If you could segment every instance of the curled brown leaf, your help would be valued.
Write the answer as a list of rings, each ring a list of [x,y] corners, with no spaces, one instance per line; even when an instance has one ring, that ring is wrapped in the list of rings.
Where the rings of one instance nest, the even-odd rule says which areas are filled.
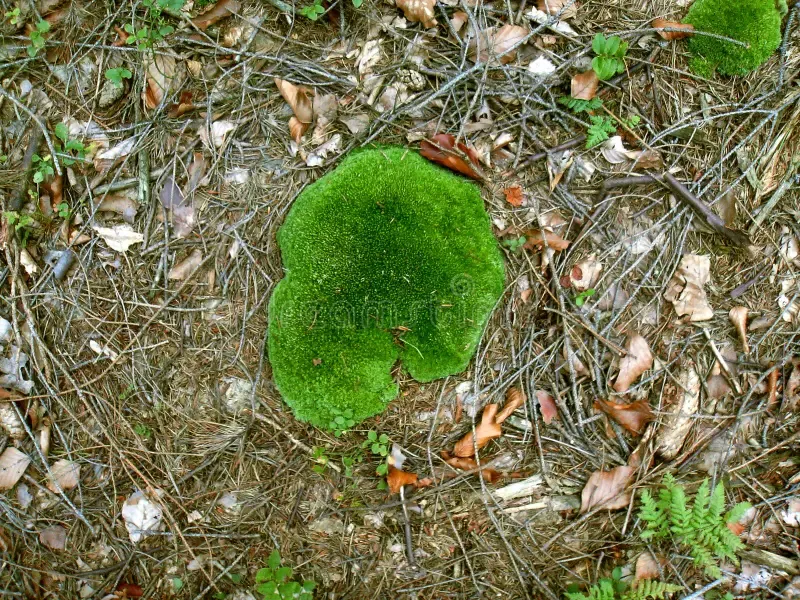
[[[506,393],[506,402],[502,410],[495,416],[495,421],[498,425],[501,424],[512,414],[519,408],[525,404],[525,395],[521,390],[515,387],[510,387]]]
[[[626,350],[629,353],[620,360],[619,373],[613,387],[615,391],[622,393],[627,391],[632,383],[653,365],[653,357],[647,340],[640,335],[635,334],[629,336],[626,342]]]
[[[422,140],[420,146],[420,154],[425,158],[474,179],[482,179],[475,168],[479,163],[479,156],[475,150],[460,142],[456,144],[455,138],[452,134],[439,133],[432,136],[430,140]],[[465,160],[462,155],[467,157],[469,161]]]
[[[656,18],[651,23],[652,28],[660,30],[657,32],[661,38],[668,41],[690,37],[694,31],[694,25],[671,21],[661,18]]]
[[[548,247],[556,251],[560,251],[565,249],[569,246],[570,242],[564,239],[558,235],[550,231],[544,230],[535,229],[526,231],[526,242],[523,247],[530,250],[537,249],[542,249],[546,242]]]
[[[438,24],[434,16],[434,8],[437,0],[396,0],[396,4],[403,12],[406,18],[411,22],[420,22],[426,28],[432,28]]]
[[[628,431],[636,435],[642,435],[647,424],[655,419],[652,409],[648,401],[639,400],[629,404],[620,404],[602,399],[597,398],[594,403],[594,407],[608,415]]]
[[[275,83],[282,96],[292,109],[296,118],[302,123],[307,124],[311,124],[313,117],[313,101],[314,91],[308,87],[296,85],[284,80],[278,78],[274,78]]]
[[[518,207],[522,206],[524,200],[524,196],[522,188],[518,185],[514,185],[506,188],[503,191],[505,195],[507,202],[514,207]]]
[[[389,465],[386,479],[390,493],[399,493],[401,488],[406,485],[415,485],[418,479],[417,474],[404,471]]]
[[[593,99],[597,92],[599,84],[599,80],[594,70],[590,70],[574,75],[571,81],[571,96],[574,98],[587,101]]]
[[[613,510],[627,507],[631,499],[630,492],[625,491],[633,476],[634,469],[626,464],[607,471],[596,471],[592,473],[582,491],[581,506],[580,512],[585,513],[594,508],[600,507],[609,510]]]
[[[548,425],[553,421],[551,420],[558,418],[558,411],[557,406],[552,395],[543,390],[537,390],[535,393],[538,401],[543,420]]]
[[[570,0],[538,0],[537,7],[541,11],[551,15],[557,16],[561,19],[569,19],[577,16],[577,2],[570,2]]]
[[[492,403],[487,405],[484,410],[482,415],[480,424],[476,425],[474,438],[472,432],[467,433],[455,446],[453,454],[457,457],[470,457],[475,455],[476,445],[478,450],[484,447],[492,440],[501,436],[502,432],[500,424],[496,422],[498,408],[497,404]]]
[[[191,20],[192,24],[204,31],[210,26],[215,24],[220,20],[239,11],[241,4],[238,0],[221,0],[212,7]]]

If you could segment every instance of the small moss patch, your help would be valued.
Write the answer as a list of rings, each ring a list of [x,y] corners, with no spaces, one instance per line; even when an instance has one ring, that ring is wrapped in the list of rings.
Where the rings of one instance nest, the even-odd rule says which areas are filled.
[[[691,64],[692,70],[704,76],[711,76],[715,70],[724,75],[745,75],[759,67],[779,47],[781,40],[781,17],[776,0],[696,0],[690,8],[684,22],[694,25],[696,30],[725,36],[746,43],[748,47],[739,46],[730,42],[701,35],[695,35],[689,39],[689,48],[695,56]]]
[[[340,166],[302,192],[277,235],[287,276],[275,287],[269,306],[269,355],[277,388],[299,419],[327,429],[337,414],[350,410],[356,423],[380,412],[399,392],[391,371],[399,359],[413,378],[425,382],[464,370],[475,350],[485,324],[504,287],[504,265],[478,190],[473,184],[434,165],[405,148],[386,148],[354,152]]]

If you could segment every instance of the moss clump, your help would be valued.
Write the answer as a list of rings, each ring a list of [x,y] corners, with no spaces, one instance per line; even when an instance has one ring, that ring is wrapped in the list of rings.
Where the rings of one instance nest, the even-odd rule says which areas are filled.
[[[275,384],[299,419],[327,429],[336,416],[347,412],[357,422],[382,411],[399,391],[390,371],[399,359],[414,379],[425,382],[464,370],[476,347],[491,310],[503,292],[505,268],[477,187],[401,147],[354,152],[337,168],[302,192],[277,235],[287,275],[275,288],[269,306],[269,352]]]
[[[739,46],[730,42],[701,35],[695,35],[689,39],[689,48],[695,56],[691,64],[692,69],[701,75],[710,76],[716,70],[723,75],[744,75],[759,67],[779,47],[781,40],[781,16],[775,0],[696,0],[690,8],[684,22],[694,25],[696,30],[725,36],[746,43],[748,47]]]

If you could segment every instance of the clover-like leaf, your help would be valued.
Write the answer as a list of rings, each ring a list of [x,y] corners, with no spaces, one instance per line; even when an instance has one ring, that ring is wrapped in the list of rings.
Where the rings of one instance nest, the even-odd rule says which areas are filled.
[[[269,307],[269,356],[276,386],[299,419],[326,428],[341,411],[350,410],[355,423],[380,412],[399,390],[391,371],[399,360],[411,376],[422,383],[464,370],[474,352],[489,314],[504,289],[504,266],[478,189],[466,180],[433,165],[408,149],[395,147],[358,151],[349,156],[338,168],[304,190],[292,208],[277,236],[287,274],[274,290]],[[380,439],[368,434],[371,443]]]

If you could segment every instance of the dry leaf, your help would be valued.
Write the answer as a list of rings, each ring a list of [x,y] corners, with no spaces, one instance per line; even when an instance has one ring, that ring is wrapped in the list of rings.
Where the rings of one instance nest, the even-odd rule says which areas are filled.
[[[515,25],[511,25],[507,24],[492,32],[487,37],[487,46],[485,54],[491,59],[498,57],[501,64],[507,64],[513,61],[516,57],[516,50],[510,51],[513,48],[521,43],[529,33],[528,28]],[[479,59],[483,62],[487,61],[481,56],[485,53],[479,52]]]
[[[639,151],[639,155],[633,167],[637,170],[659,170],[663,169],[663,157],[659,151],[651,149],[647,149],[643,151]]]
[[[524,196],[523,191],[521,187],[517,185],[503,189],[507,202],[511,205],[515,207],[519,207],[523,205],[524,200]]]
[[[660,574],[659,563],[653,555],[652,553],[646,551],[639,555],[636,562],[635,569],[634,581],[656,579],[660,579]]]
[[[477,462],[474,458],[466,457],[451,456],[446,452],[442,452],[441,454],[446,463],[456,469],[467,471],[475,471],[479,468]],[[489,483],[494,483],[502,479],[503,475],[497,470],[489,468],[480,469],[480,476]]]
[[[0,490],[9,490],[17,483],[24,473],[31,461],[28,456],[16,448],[12,447],[7,447],[0,456]]]
[[[661,18],[656,18],[651,22],[651,26],[655,29],[660,29],[664,28],[681,30],[679,31],[658,31],[659,36],[663,39],[669,41],[690,37],[694,31],[694,25],[671,21]]]
[[[703,286],[710,281],[710,260],[708,256],[687,254],[682,257],[678,268],[668,284],[664,296],[666,300],[672,303],[678,316],[688,315],[690,321],[702,321],[711,319],[713,315],[713,310],[708,302]]]
[[[626,350],[629,353],[620,359],[619,372],[613,387],[615,391],[622,393],[627,392],[633,382],[637,380],[644,372],[651,368],[653,361],[653,356],[650,350],[647,340],[640,335],[635,334],[628,337],[626,341]]]
[[[457,11],[453,13],[451,20],[450,21],[454,32],[458,33],[463,26],[468,20],[468,16],[465,12],[461,11]]]
[[[541,390],[537,390],[535,394],[537,398],[542,416],[545,424],[549,425],[553,419],[558,418],[558,411],[557,406],[552,395],[545,391]]]
[[[594,403],[594,407],[608,415],[628,431],[636,435],[642,435],[647,424],[655,419],[652,409],[648,401],[642,400],[636,401],[630,404],[617,404],[617,403],[597,398]]]
[[[525,396],[522,391],[515,387],[510,387],[506,393],[506,401],[502,410],[497,415],[494,422],[500,425],[519,408],[525,404]]]
[[[203,257],[201,249],[195,249],[188,257],[171,268],[168,274],[168,279],[173,280],[183,280],[203,262]]]
[[[558,184],[569,167],[573,164],[574,160],[573,153],[569,150],[564,150],[566,151],[549,153],[547,157],[546,164],[549,181],[549,189],[552,192]]]
[[[200,129],[199,136],[205,145],[210,148],[221,148],[226,140],[227,134],[236,129],[239,125],[235,122],[224,120],[211,122],[210,130],[205,126]]]
[[[350,117],[340,117],[340,121],[345,125],[352,134],[356,135],[365,130],[369,125],[369,116],[366,114],[357,114]]]
[[[594,70],[590,70],[577,74],[572,77],[571,84],[571,96],[574,98],[587,101],[593,99],[596,95],[599,84],[599,80]]]
[[[153,502],[140,491],[136,491],[124,503],[121,514],[127,528],[131,542],[137,543],[150,531],[160,531],[163,527],[162,516],[163,518],[163,512],[160,506]]]
[[[432,28],[438,24],[434,16],[434,9],[436,0],[396,0],[396,4],[403,12],[408,21],[413,22],[420,22],[426,28]]]
[[[577,16],[578,3],[571,0],[538,0],[538,10],[550,15],[556,16],[560,19],[569,19]]]
[[[526,232],[525,236],[526,240],[524,248],[531,250],[544,248],[545,240],[549,248],[557,251],[561,251],[565,249],[569,246],[570,242],[565,240],[555,233],[545,230],[534,229]]]
[[[191,20],[192,24],[204,32],[209,26],[213,25],[222,19],[239,11],[241,5],[238,0],[220,0],[208,10],[200,14]]]
[[[47,484],[48,489],[53,492],[57,491],[59,486],[64,492],[72,489],[78,485],[80,473],[80,465],[72,461],[66,459],[62,459],[51,465],[51,477]]]
[[[145,106],[151,110],[157,108],[172,90],[177,90],[183,82],[184,74],[183,66],[179,67],[173,57],[164,53],[154,53],[147,65],[146,86],[142,96]]]
[[[412,485],[416,483],[418,479],[417,474],[406,472],[389,465],[386,479],[390,493],[399,493],[401,488],[406,485]]]
[[[474,179],[482,179],[473,166],[479,165],[479,156],[475,150],[459,142],[456,146],[455,137],[450,134],[440,133],[432,136],[431,140],[422,140],[420,144],[420,154],[427,159],[440,164],[452,170],[465,175]],[[469,163],[460,156],[458,150],[469,159]]]
[[[144,236],[136,231],[128,224],[123,224],[114,226],[110,228],[94,226],[94,230],[102,237],[109,247],[118,252],[126,252],[132,245],[144,242]]]
[[[307,124],[311,124],[313,117],[313,101],[314,91],[308,87],[302,86],[298,86],[289,82],[278,78],[273,79],[280,93],[292,109],[296,118],[302,123]]]
[[[554,73],[558,68],[550,60],[543,56],[539,56],[528,65],[527,69],[530,74],[536,77],[545,77]]]
[[[594,508],[601,507],[610,510],[618,509],[627,507],[631,499],[630,492],[625,491],[631,480],[634,472],[632,467],[623,464],[609,471],[595,471],[589,478],[582,492],[580,513],[585,513]]]
[[[593,287],[597,282],[604,266],[598,261],[595,254],[591,254],[586,258],[574,265],[570,271],[569,277],[572,288],[580,293]]]
[[[56,525],[45,528],[40,532],[39,537],[40,542],[47,547],[54,550],[63,550],[65,547],[67,531],[61,525]]]
[[[663,401],[662,408],[665,415],[660,423],[656,437],[655,446],[656,452],[666,460],[671,460],[677,456],[695,420],[694,414],[699,410],[700,390],[700,380],[693,362],[689,361],[686,367],[679,374],[677,384],[669,382],[662,394]]]
[[[473,443],[473,431],[466,434],[455,446],[453,454],[457,457],[470,457],[475,455],[475,446],[480,449],[487,445],[490,441],[499,437],[502,435],[501,426],[495,420],[498,409],[498,404],[488,404],[485,408],[481,419],[481,423],[476,426],[475,431],[475,443]]]
[[[621,136],[613,136],[601,144],[600,151],[604,158],[611,164],[619,164],[638,159],[641,155],[643,151],[630,151],[624,147]]]

